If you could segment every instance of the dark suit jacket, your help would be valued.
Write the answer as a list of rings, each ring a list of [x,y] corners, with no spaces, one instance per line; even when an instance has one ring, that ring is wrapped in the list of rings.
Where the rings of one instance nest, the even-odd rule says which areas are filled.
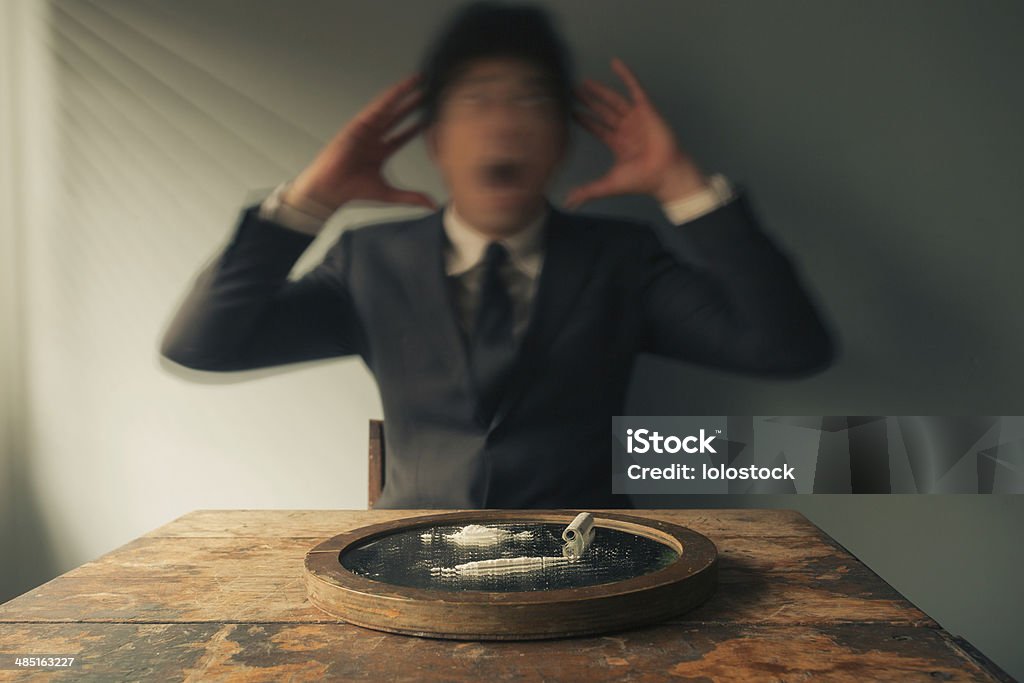
[[[322,262],[298,280],[287,280],[291,267],[314,238],[259,218],[256,206],[245,209],[228,246],[200,275],[164,337],[161,352],[172,361],[200,370],[233,371],[358,353],[376,378],[382,397],[387,453],[381,508],[629,507],[628,497],[611,495],[611,416],[621,414],[634,359],[641,351],[742,372],[775,375],[807,374],[830,364],[831,341],[788,261],[761,230],[742,192],[736,200],[665,235],[674,244],[665,244],[651,225],[625,219],[563,212],[549,203],[545,257],[527,331],[521,342],[512,379],[489,425],[474,421],[475,393],[468,374],[466,353],[444,271],[442,210],[419,218],[349,229],[334,243]]]

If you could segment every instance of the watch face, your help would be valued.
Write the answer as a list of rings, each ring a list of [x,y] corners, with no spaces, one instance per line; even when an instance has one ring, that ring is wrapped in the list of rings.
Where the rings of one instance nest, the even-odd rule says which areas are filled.
[[[453,591],[483,591],[506,592],[551,590],[611,583],[650,573],[668,566],[680,557],[672,547],[647,537],[614,529],[598,528],[578,558],[568,557],[562,535],[566,525],[551,523],[501,523],[463,526],[440,526],[420,527],[375,538],[345,551],[340,558],[341,566],[355,574],[381,582],[417,588]]]

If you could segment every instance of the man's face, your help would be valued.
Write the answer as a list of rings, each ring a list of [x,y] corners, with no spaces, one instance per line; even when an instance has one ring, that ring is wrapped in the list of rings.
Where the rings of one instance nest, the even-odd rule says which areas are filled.
[[[537,216],[544,205],[546,187],[565,155],[567,131],[566,122],[542,70],[526,62],[512,58],[486,58],[470,62],[441,95],[437,118],[426,134],[432,159],[441,172],[458,213],[475,227],[491,235],[500,236],[512,233]]]

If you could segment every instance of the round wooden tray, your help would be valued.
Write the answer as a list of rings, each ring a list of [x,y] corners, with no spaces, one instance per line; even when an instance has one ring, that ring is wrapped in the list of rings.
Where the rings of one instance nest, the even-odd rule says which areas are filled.
[[[481,510],[418,516],[362,527],[333,537],[310,550],[305,557],[305,576],[308,595],[314,606],[349,623],[373,629],[416,636],[476,640],[516,640],[554,638],[608,632],[664,620],[695,607],[714,592],[717,576],[717,549],[708,538],[688,528],[666,522],[608,512],[594,513],[595,528],[615,529],[654,539],[680,553],[677,560],[660,570],[610,583],[565,589],[501,592],[479,591],[447,591],[408,587],[370,579],[347,570],[339,559],[346,550],[377,537],[422,527],[509,522],[569,524],[579,511],[550,510],[493,511]]]

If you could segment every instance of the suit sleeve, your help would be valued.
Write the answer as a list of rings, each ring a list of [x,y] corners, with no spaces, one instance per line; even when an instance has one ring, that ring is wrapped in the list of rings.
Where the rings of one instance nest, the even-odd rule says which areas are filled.
[[[640,300],[644,325],[644,351],[724,369],[771,376],[798,376],[814,373],[830,365],[836,352],[833,341],[790,262],[761,229],[742,192],[729,203],[682,226],[673,226],[668,239],[679,244],[664,243],[653,229],[644,230],[640,241]],[[675,255],[676,249],[688,252],[690,264]]]
[[[163,356],[189,368],[212,371],[236,371],[362,353],[362,328],[347,286],[350,234],[344,232],[320,264],[295,281],[288,279],[292,266],[315,238],[259,217],[257,206],[245,209],[228,246],[200,273],[164,335],[160,350]]]

